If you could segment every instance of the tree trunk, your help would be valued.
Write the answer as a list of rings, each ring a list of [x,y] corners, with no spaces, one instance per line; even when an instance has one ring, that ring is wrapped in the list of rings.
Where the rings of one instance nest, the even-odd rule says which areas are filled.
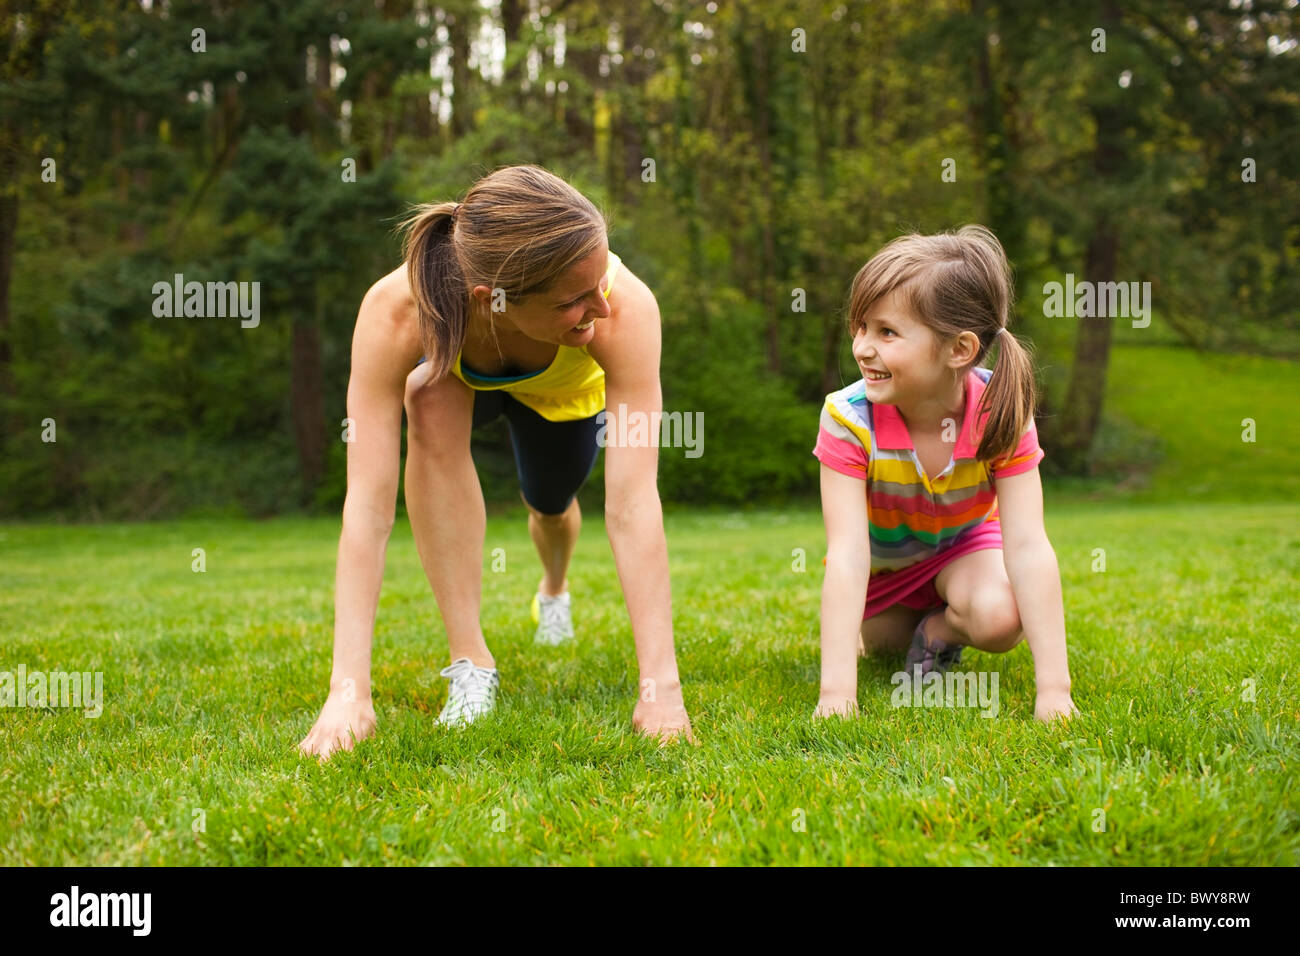
[[[772,156],[768,62],[771,34],[765,23],[754,26],[742,16],[738,21],[739,31],[735,39],[740,49],[741,75],[750,109],[750,116],[759,163],[759,206],[757,210],[759,257],[758,295],[767,323],[765,333],[766,367],[773,375],[781,372],[781,317],[774,296],[776,260],[775,242],[772,227],[774,211],[772,184]],[[752,44],[752,58],[748,55]]]
[[[291,388],[292,420],[302,485],[303,504],[309,503],[324,473],[325,447],[325,414],[322,393],[322,367],[320,333],[315,317],[315,304],[295,298],[295,305],[303,311],[296,312],[292,327],[291,366]]]
[[[326,433],[323,393],[323,364],[315,283],[311,282],[297,288],[286,304],[292,316],[290,381],[292,426],[298,458],[303,504],[310,504],[324,471]],[[287,118],[290,132],[296,137],[310,137],[314,126],[314,112],[310,103],[305,102],[290,111]],[[302,87],[306,86],[305,52],[300,58],[295,82]]]
[[[521,99],[523,78],[525,75],[526,57],[520,55],[519,44],[528,4],[524,0],[501,0],[501,15],[506,47],[507,64],[504,71],[503,82],[506,92],[507,101],[517,105]]]
[[[1016,95],[1010,82],[996,74],[988,41],[988,32],[1005,33],[995,14],[990,20],[985,0],[971,0],[971,14],[987,28],[976,36],[977,48],[972,59],[973,82],[970,109],[975,152],[986,171],[988,225],[998,237],[1012,263],[1023,262],[1026,230],[1022,212],[1024,205],[1018,184],[1018,156],[1007,130],[1014,122],[1007,106],[1007,99]],[[1017,284],[1016,299],[1022,301],[1027,272],[1024,268],[1015,271]]]
[[[16,397],[16,386],[12,370],[12,329],[10,292],[13,263],[16,251],[16,236],[19,212],[19,190],[18,175],[19,155],[23,145],[19,132],[18,121],[13,113],[7,113],[0,128],[0,396]],[[16,422],[6,422],[0,438],[16,433]]]
[[[458,7],[447,18],[450,44],[452,48],[451,60],[453,88],[452,95],[452,126],[453,136],[458,139],[467,134],[472,128],[472,112],[470,82],[471,73],[468,62],[473,24],[471,18],[468,5]]]
[[[1090,451],[1100,419],[1114,317],[1079,317],[1075,357],[1061,412],[1056,451],[1061,465],[1070,474],[1086,473]],[[1094,154],[1094,167],[1099,184],[1111,182],[1122,158],[1122,115],[1110,105],[1098,105],[1092,109],[1096,125],[1096,146]],[[1114,281],[1119,238],[1109,212],[1104,206],[1096,213],[1093,232],[1088,246],[1085,278],[1097,289],[1097,283]]]
[[[137,162],[130,174],[135,197],[130,208],[135,209],[145,202],[148,194],[150,178],[149,167]],[[138,216],[132,216],[127,223],[127,236],[132,248],[140,248],[147,240],[147,228]],[[149,114],[143,110],[136,110],[134,121],[135,142],[143,142],[150,134],[150,125]]]
[[[564,124],[569,146],[575,153],[595,154],[594,92],[602,82],[599,72],[600,48],[589,41],[589,32],[595,28],[577,19],[565,19],[566,45],[565,68],[575,79],[569,83],[567,91],[557,94],[564,105]]]
[[[637,24],[630,17],[621,23],[622,31],[623,64],[613,68],[616,72],[609,87],[619,92],[610,96],[614,146],[611,165],[620,176],[614,183],[613,194],[629,204],[638,205],[645,194],[646,187],[641,181],[643,160],[647,159],[642,118],[643,91],[650,72],[644,57],[636,56],[629,51],[641,41]],[[689,172],[683,171],[683,178],[690,178]],[[684,189],[688,183],[679,183]],[[656,169],[656,177],[662,171]]]
[[[110,155],[118,160],[113,174],[115,195],[118,209],[125,211],[129,208],[129,196],[130,174],[128,169],[120,160],[125,148],[125,143],[123,107],[116,107],[111,111],[109,119],[110,141]],[[119,244],[127,244],[130,240],[130,220],[126,217],[119,219],[116,232]]]
[[[1080,317],[1078,323],[1075,359],[1072,368],[1061,417],[1057,451],[1062,466],[1070,473],[1079,474],[1086,472],[1090,450],[1099,424],[1104,395],[1113,317]],[[1104,217],[1097,222],[1087,252],[1086,279],[1093,284],[1114,281],[1118,240],[1110,220]]]
[[[1055,452],[1062,469],[1071,474],[1086,474],[1090,452],[1101,417],[1114,317],[1079,317],[1076,351],[1059,420]],[[1093,231],[1087,249],[1086,280],[1094,284],[1114,281],[1119,240],[1118,231],[1104,191],[1123,176],[1125,131],[1127,123],[1124,104],[1129,100],[1115,96],[1114,89],[1108,86],[1099,91],[1091,109],[1095,125],[1093,164],[1096,182],[1103,192],[1095,210]],[[1113,0],[1104,0],[1100,18],[1109,35],[1119,27],[1120,13]]]
[[[13,151],[8,143],[0,143],[0,179],[8,185],[0,188],[0,395],[13,397],[16,393],[12,370],[10,290],[19,207],[19,199],[16,184],[16,173]]]

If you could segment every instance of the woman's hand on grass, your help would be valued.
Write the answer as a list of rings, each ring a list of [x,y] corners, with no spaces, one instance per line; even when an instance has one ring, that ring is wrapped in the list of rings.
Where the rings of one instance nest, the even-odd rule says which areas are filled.
[[[1035,716],[1040,721],[1048,722],[1057,718],[1068,718],[1080,713],[1074,704],[1069,689],[1064,690],[1044,690],[1039,692],[1036,699]]]
[[[655,687],[652,681],[638,700],[633,713],[633,725],[635,730],[647,736],[657,737],[662,744],[683,736],[692,744],[697,744],[681,694],[680,686],[672,688]]]
[[[858,711],[856,699],[844,697],[827,697],[823,696],[819,701],[813,715],[815,720],[832,716],[837,716],[849,718],[857,716]]]
[[[316,755],[322,761],[326,760],[337,750],[352,750],[356,743],[374,734],[377,722],[371,699],[368,695],[358,700],[354,688],[332,689],[311,731],[298,745],[301,753],[305,755]]]

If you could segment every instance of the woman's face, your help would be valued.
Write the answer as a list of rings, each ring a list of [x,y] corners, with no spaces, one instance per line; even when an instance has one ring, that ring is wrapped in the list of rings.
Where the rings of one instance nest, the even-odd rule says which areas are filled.
[[[589,344],[594,336],[596,323],[610,315],[611,309],[605,294],[608,263],[608,243],[604,241],[596,252],[572,265],[554,281],[549,290],[531,294],[513,303],[507,295],[504,312],[491,312],[492,296],[489,287],[481,285],[472,290],[474,297],[481,303],[480,307],[496,326],[499,334],[519,334],[535,340],[573,347]]]

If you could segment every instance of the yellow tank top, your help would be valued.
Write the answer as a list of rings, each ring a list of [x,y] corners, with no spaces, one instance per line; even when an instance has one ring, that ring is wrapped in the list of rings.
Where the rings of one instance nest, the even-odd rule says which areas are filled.
[[[471,388],[477,390],[502,390],[546,419],[552,421],[570,421],[592,417],[605,408],[605,387],[603,370],[585,348],[560,345],[553,361],[545,369],[524,376],[506,377],[483,376],[462,367],[461,353],[457,355],[452,371],[455,376]],[[606,277],[607,281],[604,296],[608,301],[621,261],[611,250]]]

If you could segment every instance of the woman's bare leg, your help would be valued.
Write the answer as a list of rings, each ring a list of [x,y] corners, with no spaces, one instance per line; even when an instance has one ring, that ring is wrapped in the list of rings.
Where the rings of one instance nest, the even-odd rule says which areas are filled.
[[[528,527],[543,567],[543,577],[538,588],[543,595],[554,596],[561,594],[567,589],[567,572],[581,528],[581,513],[576,494],[567,509],[558,515],[545,515],[535,510],[525,501],[529,511]]]
[[[466,656],[479,667],[496,667],[485,641],[480,622],[483,551],[486,526],[486,511],[480,484],[469,449],[474,397],[471,389],[450,375],[435,384],[419,388],[427,379],[426,362],[408,376],[405,403],[408,420],[408,449],[405,476],[405,500],[420,559],[435,596],[447,634],[452,661]]]

